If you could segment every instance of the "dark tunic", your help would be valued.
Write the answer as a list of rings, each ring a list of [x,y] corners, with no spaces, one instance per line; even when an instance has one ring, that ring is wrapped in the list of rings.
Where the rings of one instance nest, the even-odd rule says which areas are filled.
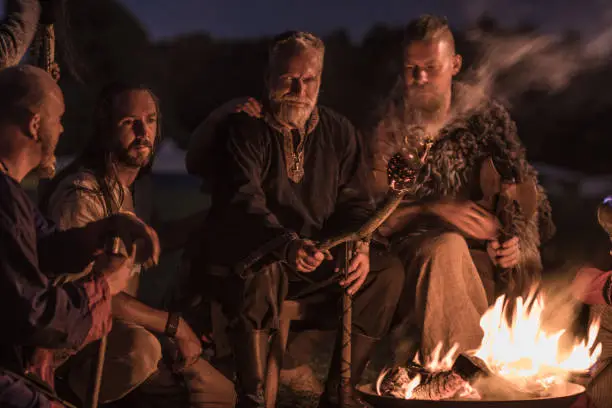
[[[55,230],[40,214],[33,203],[18,183],[0,172],[0,311],[0,325],[3,329],[0,339],[0,367],[19,373],[34,371],[45,380],[52,381],[48,376],[51,372],[49,366],[40,366],[50,364],[50,354],[42,349],[76,349],[88,341],[98,338],[110,329],[110,297],[107,284],[102,279],[92,278],[53,287],[50,280],[39,266],[39,246],[45,247],[44,252],[52,252],[51,247]],[[0,396],[6,391],[0,388]]]
[[[207,263],[243,270],[257,263],[268,263],[284,260],[287,244],[298,237],[320,240],[342,231],[355,231],[368,219],[375,209],[364,180],[367,176],[361,138],[347,119],[322,106],[318,110],[318,122],[305,137],[303,166],[305,173],[299,182],[292,181],[288,175],[285,151],[285,134],[265,120],[254,118],[242,113],[232,115],[217,127],[219,134],[217,174],[212,191],[212,205],[205,229],[203,247]],[[299,140],[299,135],[295,134],[294,141]]]
[[[278,328],[278,314],[283,301],[288,298],[306,298],[302,291],[313,282],[326,282],[313,296],[325,295],[335,306],[341,287],[328,279],[334,275],[335,261],[325,261],[311,274],[298,274],[287,262],[287,247],[291,240],[301,237],[318,241],[343,232],[358,230],[372,215],[374,208],[367,182],[368,175],[361,137],[347,119],[325,108],[317,108],[306,127],[302,166],[295,166],[292,154],[292,138],[295,147],[299,146],[300,135],[291,133],[275,124],[272,118],[257,119],[244,114],[234,114],[218,125],[216,138],[218,142],[215,168],[218,172],[212,180],[212,206],[203,232],[204,242],[197,248],[205,255],[194,266],[188,292],[204,293],[219,302],[234,334]],[[404,276],[400,262],[384,251],[373,247],[370,253],[370,273],[353,300],[353,332],[378,339],[387,332],[403,286]]]

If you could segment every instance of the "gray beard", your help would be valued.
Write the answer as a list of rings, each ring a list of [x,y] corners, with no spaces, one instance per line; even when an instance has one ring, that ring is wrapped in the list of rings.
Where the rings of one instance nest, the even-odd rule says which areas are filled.
[[[280,102],[281,103],[275,103],[273,108],[275,119],[283,124],[287,124],[299,129],[304,128],[314,109]]]

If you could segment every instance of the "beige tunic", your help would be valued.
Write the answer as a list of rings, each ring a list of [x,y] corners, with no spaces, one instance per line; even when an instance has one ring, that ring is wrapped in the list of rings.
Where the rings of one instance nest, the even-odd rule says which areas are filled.
[[[66,177],[60,182],[50,198],[48,206],[48,215],[61,231],[76,227],[81,227],[91,222],[105,218],[111,213],[119,211],[134,212],[134,207],[132,194],[129,188],[115,183],[111,190],[112,202],[118,204],[118,208],[108,209],[98,182],[94,174],[87,170],[83,169]],[[132,279],[124,292],[136,297],[138,289],[139,277],[141,266],[137,265],[134,269]],[[90,268],[79,274],[66,275],[59,278],[61,282],[77,279],[88,273]]]

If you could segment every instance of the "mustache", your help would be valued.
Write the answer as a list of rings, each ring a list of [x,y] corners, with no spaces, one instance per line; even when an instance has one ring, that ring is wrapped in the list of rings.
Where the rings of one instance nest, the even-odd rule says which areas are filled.
[[[145,139],[137,139],[128,147],[130,148],[147,147],[151,149],[153,148],[153,147],[152,143]]]
[[[295,105],[306,106],[310,105],[311,101],[310,100],[302,99],[291,97],[284,97],[276,100],[276,102],[286,104]]]
[[[436,91],[434,87],[427,85],[412,85],[405,88],[410,92],[431,92],[435,93]]]

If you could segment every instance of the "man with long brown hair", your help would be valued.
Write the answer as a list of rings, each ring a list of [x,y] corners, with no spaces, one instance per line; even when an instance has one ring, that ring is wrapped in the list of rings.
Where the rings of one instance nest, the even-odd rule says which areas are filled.
[[[135,181],[143,171],[149,169],[161,136],[160,111],[157,99],[151,90],[143,86],[115,83],[106,88],[100,96],[94,116],[94,132],[84,152],[56,177],[43,196],[41,205],[47,214],[58,223],[60,229],[85,225],[110,214],[136,211],[132,189]],[[113,297],[114,326],[109,336],[100,394],[101,402],[110,402],[125,398],[138,398],[138,393],[131,393],[145,382],[153,384],[157,377],[167,374],[166,366],[162,359],[171,349],[169,339],[178,347],[181,359],[173,362],[173,368],[187,388],[190,407],[231,407],[234,403],[232,384],[202,358],[201,340],[179,314],[152,308],[137,299],[140,264],[134,270],[129,288]],[[91,365],[93,346],[68,361],[66,370],[69,385],[82,400],[88,387],[86,370]],[[81,278],[73,275],[61,277],[68,280]]]

